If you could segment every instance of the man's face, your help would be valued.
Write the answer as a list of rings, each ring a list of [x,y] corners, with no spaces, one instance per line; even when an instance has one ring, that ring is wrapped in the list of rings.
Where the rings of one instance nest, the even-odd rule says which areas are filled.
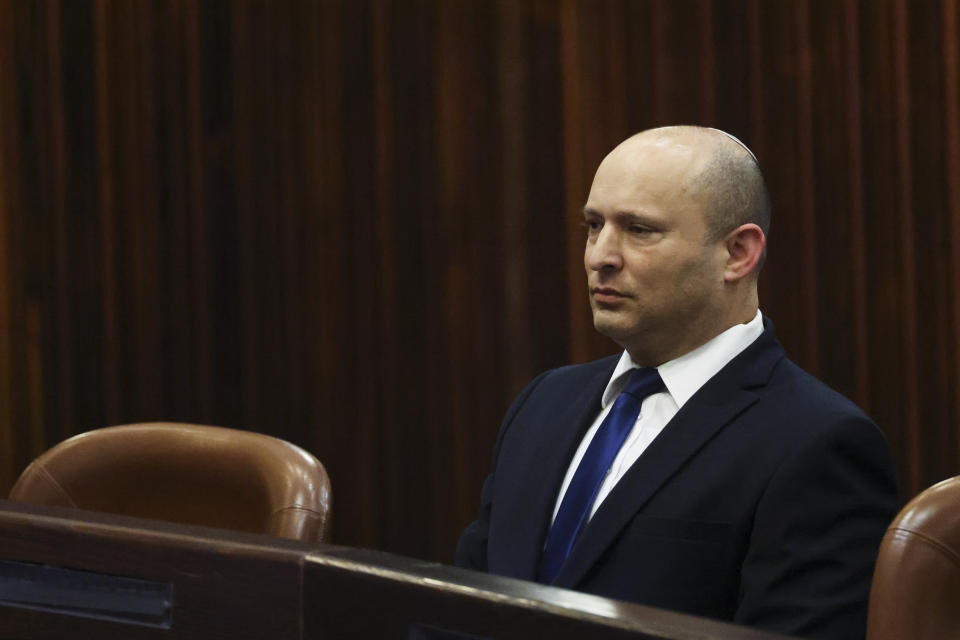
[[[597,171],[584,212],[587,234],[584,261],[595,328],[627,349],[638,365],[655,366],[688,352],[715,336],[723,319],[724,266],[727,255],[723,240],[708,242],[703,197],[689,189],[690,177],[695,175],[706,154],[695,145],[660,135],[629,140],[609,154]]]

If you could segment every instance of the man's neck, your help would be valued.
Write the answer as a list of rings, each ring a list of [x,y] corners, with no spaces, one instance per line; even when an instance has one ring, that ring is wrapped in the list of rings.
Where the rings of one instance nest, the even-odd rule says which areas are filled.
[[[657,340],[651,340],[652,350],[637,345],[621,344],[636,364],[643,367],[656,367],[687,354],[701,347],[734,326],[751,322],[756,316],[759,308],[755,294],[751,305],[745,305],[730,313],[718,322],[712,323],[711,327],[698,332],[698,338],[676,346],[670,350],[659,349],[660,345]]]

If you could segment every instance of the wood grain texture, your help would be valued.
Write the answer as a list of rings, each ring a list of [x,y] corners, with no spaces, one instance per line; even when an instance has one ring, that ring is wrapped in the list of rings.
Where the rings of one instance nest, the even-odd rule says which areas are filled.
[[[334,538],[338,542],[449,562],[458,532],[472,516],[501,415],[522,385],[543,369],[614,353],[617,347],[593,331],[583,286],[581,211],[596,165],[614,144],[637,130],[680,121],[722,127],[751,145],[765,168],[774,203],[769,259],[760,283],[762,308],[776,321],[781,341],[795,360],[867,409],[888,434],[907,497],[960,468],[960,81],[960,18],[957,0],[765,2],[761,0],[525,0],[517,2],[410,0],[87,2],[0,0],[0,486],[6,487],[39,452],[75,432],[110,424],[165,419],[243,427],[292,440],[323,459],[335,486]]]
[[[70,637],[133,640],[236,639],[307,640],[334,638],[528,638],[533,637],[656,640],[678,640],[709,637],[715,640],[790,640],[787,636],[510,578],[495,576],[372,550],[310,544],[268,536],[49,506],[0,501],[0,637],[42,640]],[[148,624],[131,620],[131,608],[148,604]],[[31,589],[16,589],[29,575]],[[53,606],[53,611],[33,606],[40,603]]]
[[[170,624],[166,627],[119,623],[106,617],[55,614],[5,605],[0,620],[0,634],[8,638],[56,639],[73,636],[111,639],[140,638],[302,638],[302,578],[304,557],[312,545],[273,537],[114,516],[77,510],[3,501],[0,505],[0,538],[4,545],[3,560],[28,563],[36,567],[60,567],[102,576],[133,577],[172,590]]]
[[[6,489],[11,486],[18,472],[15,467],[17,460],[15,449],[14,426],[20,416],[14,401],[13,382],[17,375],[14,366],[14,361],[23,361],[15,349],[13,338],[15,333],[22,333],[22,323],[13,324],[17,314],[13,305],[17,295],[15,289],[18,279],[10,267],[17,262],[16,255],[11,255],[11,224],[14,218],[11,212],[17,209],[17,161],[14,152],[17,136],[15,111],[16,103],[12,100],[13,92],[0,89],[0,275],[0,409],[0,481]],[[11,5],[4,3],[0,5],[0,78],[12,79],[14,74],[12,50],[13,32]],[[0,82],[1,89],[6,83]]]

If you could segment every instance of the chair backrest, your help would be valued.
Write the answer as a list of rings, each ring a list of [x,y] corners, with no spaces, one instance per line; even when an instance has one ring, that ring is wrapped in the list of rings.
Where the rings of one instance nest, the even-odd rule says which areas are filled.
[[[324,542],[329,529],[331,490],[327,473],[316,458],[297,446],[267,435],[226,428],[176,423],[145,423],[98,429],[72,437],[48,450],[27,467],[10,492],[10,500],[79,508],[96,511],[260,533],[312,542]]]
[[[908,503],[889,527],[881,544],[870,596],[867,640],[928,640],[960,637],[960,514],[960,477],[954,477],[930,487]]]

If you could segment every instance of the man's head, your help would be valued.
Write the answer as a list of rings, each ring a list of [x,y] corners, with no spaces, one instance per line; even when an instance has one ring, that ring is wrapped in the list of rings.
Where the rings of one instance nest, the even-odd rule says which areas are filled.
[[[698,127],[668,127],[646,131],[629,138],[608,154],[598,169],[583,213],[588,230],[584,259],[595,327],[625,348],[639,365],[655,366],[693,350],[731,326],[751,320],[757,309],[756,278],[764,256],[769,217],[769,198],[757,163],[745,145],[722,131]]]

